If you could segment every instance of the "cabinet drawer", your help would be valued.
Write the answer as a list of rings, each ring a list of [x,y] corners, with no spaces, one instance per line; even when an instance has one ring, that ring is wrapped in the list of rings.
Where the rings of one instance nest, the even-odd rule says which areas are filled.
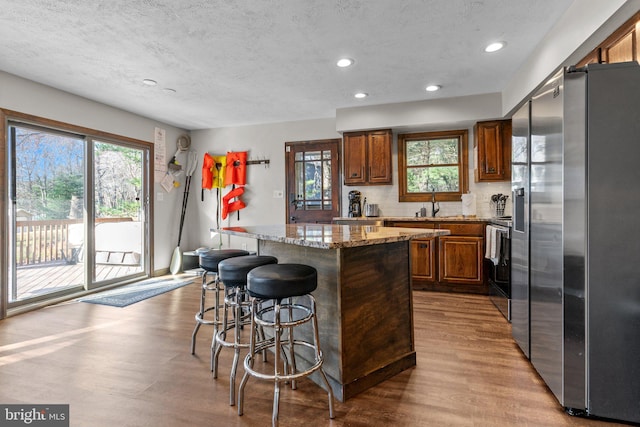
[[[451,235],[460,236],[472,236],[483,237],[484,235],[485,225],[481,223],[473,223],[469,224],[465,223],[440,223],[439,226],[440,229],[446,229],[451,231]]]

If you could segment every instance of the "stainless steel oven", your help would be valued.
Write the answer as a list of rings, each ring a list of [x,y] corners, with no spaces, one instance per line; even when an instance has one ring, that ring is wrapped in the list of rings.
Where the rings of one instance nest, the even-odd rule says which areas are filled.
[[[493,219],[489,224],[488,231],[491,235],[486,237],[488,245],[494,244],[493,251],[490,257],[490,248],[487,248],[485,263],[488,273],[488,278],[490,290],[490,299],[509,322],[511,321],[511,270],[510,266],[511,250],[511,219]],[[492,238],[496,241],[491,242]]]

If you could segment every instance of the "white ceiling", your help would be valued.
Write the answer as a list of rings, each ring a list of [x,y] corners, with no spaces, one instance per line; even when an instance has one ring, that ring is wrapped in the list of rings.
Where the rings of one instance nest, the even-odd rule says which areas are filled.
[[[573,0],[173,0],[0,0],[0,70],[185,129],[198,129],[334,117],[336,108],[403,102],[501,91]],[[483,53],[484,45],[497,40],[507,41],[507,47],[495,54]],[[343,55],[355,59],[355,66],[339,70],[334,63]],[[427,93],[424,89],[427,84],[443,85],[439,92]],[[352,96],[361,90],[371,96],[359,101]],[[141,82],[146,78],[156,80],[158,85],[150,88]]]

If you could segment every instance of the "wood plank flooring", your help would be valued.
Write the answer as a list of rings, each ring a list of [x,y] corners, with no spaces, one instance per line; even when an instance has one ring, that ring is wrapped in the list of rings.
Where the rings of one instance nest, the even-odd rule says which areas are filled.
[[[71,426],[264,426],[270,424],[273,391],[271,384],[253,379],[247,385],[244,415],[239,418],[234,407],[229,406],[229,368],[232,357],[228,349],[222,350],[219,379],[214,380],[209,369],[210,328],[200,328],[195,357],[190,354],[190,339],[199,297],[199,278],[195,283],[124,308],[70,302],[23,314],[0,321],[0,403],[70,403]],[[415,291],[414,295],[415,333],[418,365],[342,403],[335,401],[336,418],[329,421],[326,393],[307,379],[300,381],[298,390],[281,389],[280,426],[615,426],[619,424],[568,416],[561,408],[510,337],[510,327],[486,297]]]

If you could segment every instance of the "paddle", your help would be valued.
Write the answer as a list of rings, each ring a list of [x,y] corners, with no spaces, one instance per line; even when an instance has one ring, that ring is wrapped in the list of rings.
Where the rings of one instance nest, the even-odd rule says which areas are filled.
[[[170,265],[170,270],[171,274],[177,274],[182,269],[182,253],[180,247],[182,233],[188,198],[192,175],[195,170],[197,163],[197,151],[189,151],[188,156],[186,171],[185,189],[183,195],[183,200],[182,204],[179,231],[178,243],[175,249],[174,249]]]

